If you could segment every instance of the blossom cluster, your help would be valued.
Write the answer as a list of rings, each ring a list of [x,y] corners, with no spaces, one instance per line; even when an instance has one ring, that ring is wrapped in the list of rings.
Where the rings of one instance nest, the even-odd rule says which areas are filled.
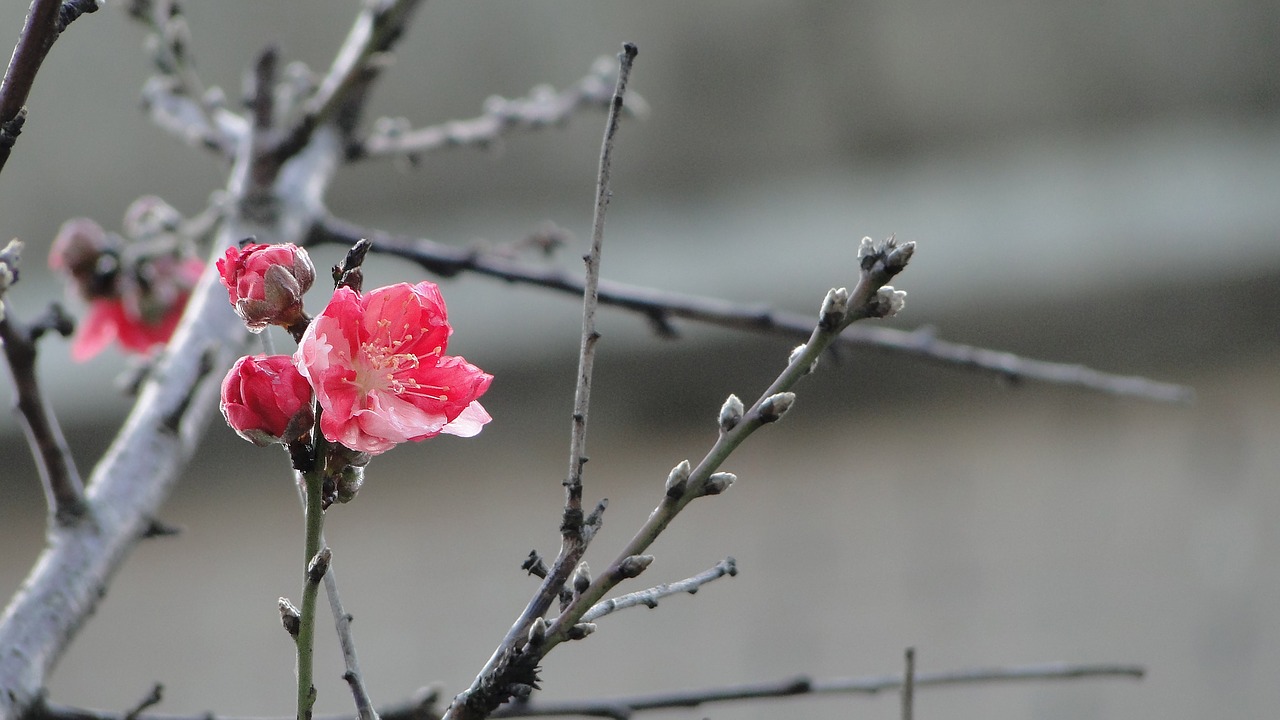
[[[442,433],[466,437],[476,435],[491,418],[477,399],[488,389],[493,377],[462,358],[445,354],[451,331],[443,298],[434,282],[400,283],[363,293],[346,286],[337,288],[323,312],[311,320],[302,311],[302,297],[314,279],[314,268],[305,251],[293,245],[251,245],[230,248],[216,265],[233,307],[249,328],[258,331],[272,324],[299,331],[299,346],[295,354],[245,357],[235,364],[222,383],[221,409],[230,427],[254,444],[291,443],[311,433],[318,410],[320,431],[326,440],[359,453],[380,454],[399,443],[426,439]]]

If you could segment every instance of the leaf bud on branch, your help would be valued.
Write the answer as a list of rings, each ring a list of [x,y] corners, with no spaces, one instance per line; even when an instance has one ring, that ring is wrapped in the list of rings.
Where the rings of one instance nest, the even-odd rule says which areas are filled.
[[[722,432],[728,432],[738,425],[742,418],[744,411],[744,403],[734,394],[730,394],[722,406],[719,415],[719,426]]]

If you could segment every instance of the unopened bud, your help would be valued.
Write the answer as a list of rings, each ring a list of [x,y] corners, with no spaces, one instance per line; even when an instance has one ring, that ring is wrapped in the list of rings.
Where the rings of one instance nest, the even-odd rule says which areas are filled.
[[[321,581],[328,570],[331,563],[332,555],[331,549],[326,546],[316,553],[316,554],[309,563],[307,569],[307,579],[309,583],[317,584]]]
[[[770,423],[779,420],[787,411],[791,407],[795,400],[795,393],[791,392],[783,392],[771,396],[762,402],[759,410],[760,418],[763,423]]]
[[[307,433],[313,424],[312,389],[308,381],[295,367],[291,356],[281,355],[243,357],[235,363],[222,382],[220,397],[220,409],[229,426],[243,438],[260,446],[278,443],[287,444]]]
[[[820,312],[820,324],[823,329],[832,329],[838,327],[845,318],[848,310],[849,293],[847,288],[836,288],[828,291],[824,299]]]
[[[341,472],[336,481],[334,501],[338,503],[348,503],[354,498],[362,486],[364,479],[364,467],[347,465]]]
[[[892,248],[888,254],[885,262],[887,271],[892,274],[896,274],[905,268],[914,253],[916,243],[908,241]]]
[[[788,356],[788,365],[794,364],[808,348],[808,344],[802,344],[794,348]],[[818,357],[816,357],[809,365],[805,372],[806,374],[811,373],[818,367]]]
[[[736,475],[728,472],[719,472],[711,475],[705,483],[704,490],[704,495],[717,495],[722,493],[737,480]]]
[[[547,628],[547,621],[541,617],[537,617],[531,624],[528,632],[527,639],[528,644],[532,646],[538,646],[544,641]]]
[[[877,249],[874,242],[871,237],[867,236],[861,239],[857,255],[860,260],[873,255],[877,253]]]
[[[886,285],[881,288],[868,304],[867,312],[869,317],[887,318],[895,315],[901,311],[905,305],[906,292],[895,289],[891,286]]]
[[[568,631],[567,635],[570,640],[581,640],[596,631],[596,624],[588,622],[586,623],[579,623],[572,626]]]
[[[300,611],[287,598],[281,597],[278,600],[278,606],[283,626],[290,636],[296,639],[300,630],[301,618]]]
[[[734,394],[730,394],[722,406],[719,415],[719,426],[722,432],[728,432],[738,425],[742,418],[744,411],[744,406],[742,401]]]
[[[678,498],[683,495],[689,478],[691,473],[691,467],[690,463],[687,459],[682,461],[671,470],[667,479],[665,487],[667,496],[673,498]]]
[[[590,569],[584,560],[576,567],[571,578],[571,583],[575,593],[582,594],[588,589],[591,584],[591,578]]]
[[[653,555],[632,555],[624,559],[619,566],[619,573],[622,579],[634,578],[640,575],[655,559]]]

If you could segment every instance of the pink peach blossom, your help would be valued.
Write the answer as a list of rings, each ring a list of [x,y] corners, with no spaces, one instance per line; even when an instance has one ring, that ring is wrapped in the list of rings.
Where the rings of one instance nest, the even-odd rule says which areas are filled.
[[[305,434],[313,424],[312,390],[306,379],[294,368],[292,357],[285,355],[259,355],[242,357],[233,366],[224,379],[221,388],[221,411],[228,424],[243,438],[261,446],[291,441]]]
[[[360,294],[347,287],[338,288],[326,309],[310,323],[294,356],[297,367],[315,389],[322,410],[320,424],[325,438],[357,451],[379,454],[402,442],[422,440],[442,433],[471,437],[492,419],[477,400],[491,384],[492,376],[459,357],[444,355],[451,330],[442,297],[436,285],[426,281],[413,285],[402,283]]]

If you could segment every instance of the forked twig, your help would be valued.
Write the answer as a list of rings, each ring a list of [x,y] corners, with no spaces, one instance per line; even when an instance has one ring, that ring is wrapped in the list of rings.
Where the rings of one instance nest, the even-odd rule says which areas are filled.
[[[52,328],[65,336],[72,332],[72,322],[57,304],[52,305],[47,316],[30,325],[22,322],[14,315],[5,295],[19,273],[21,242],[13,239],[0,253],[0,343],[13,380],[17,409],[45,491],[51,522],[64,525],[73,523],[85,515],[87,509],[83,483],[52,408],[47,401],[40,386],[36,367],[37,351],[36,342],[42,333]]]
[[[480,720],[513,696],[513,687],[533,687],[536,682],[536,669],[541,653],[520,653],[533,624],[540,623],[578,563],[598,525],[605,506],[603,500],[589,517],[584,518],[581,505],[581,468],[585,461],[585,436],[594,346],[599,337],[594,328],[595,293],[592,289],[598,281],[605,213],[610,195],[609,174],[613,141],[617,130],[626,85],[637,50],[635,45],[627,43],[619,56],[620,68],[602,145],[596,196],[592,249],[586,258],[587,274],[579,371],[572,423],[569,473],[565,481],[566,499],[562,524],[562,547],[554,563],[535,594],[469,688],[456,696],[444,716],[444,720]]]

